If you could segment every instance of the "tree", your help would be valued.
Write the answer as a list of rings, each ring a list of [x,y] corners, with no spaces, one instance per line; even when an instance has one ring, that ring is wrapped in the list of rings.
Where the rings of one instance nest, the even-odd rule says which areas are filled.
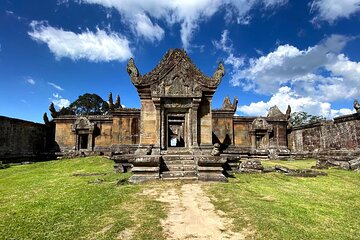
[[[56,118],[57,116],[57,111],[56,110],[53,102],[52,101],[49,107],[49,110],[51,114],[52,118]]]
[[[75,112],[76,115],[93,115],[106,113],[109,109],[109,104],[96,94],[92,94],[86,93],[86,94],[79,96],[77,100],[76,99],[73,103],[72,102],[68,108],[69,109]]]
[[[109,94],[108,101],[109,109],[113,111],[114,110],[114,106],[113,99],[111,91]]]
[[[120,97],[121,96],[117,95],[115,103],[115,107],[116,109],[121,108]]]
[[[302,112],[297,112],[291,113],[290,121],[291,121],[292,126],[297,126],[301,125],[306,124],[317,122],[325,120],[325,117],[321,116],[311,115],[305,112],[301,111]]]

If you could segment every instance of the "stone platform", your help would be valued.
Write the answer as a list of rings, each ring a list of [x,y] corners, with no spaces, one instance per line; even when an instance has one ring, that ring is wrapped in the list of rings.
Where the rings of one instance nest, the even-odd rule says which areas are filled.
[[[223,167],[228,160],[228,157],[205,155],[130,155],[119,155],[111,157],[115,162],[115,168],[119,171],[123,172],[132,171],[134,175],[128,180],[132,183],[138,183],[153,180],[177,180],[210,181],[216,181],[227,182],[227,179],[224,174],[225,171]],[[232,165],[235,159],[231,159]]]

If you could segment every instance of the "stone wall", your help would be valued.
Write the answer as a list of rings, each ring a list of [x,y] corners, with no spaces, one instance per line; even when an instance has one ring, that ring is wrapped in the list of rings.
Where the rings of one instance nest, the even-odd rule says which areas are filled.
[[[312,157],[319,160],[317,165],[322,166],[334,166],[347,169],[354,169],[355,164],[360,163],[360,116],[356,114],[337,117],[332,121],[324,121],[310,124],[293,128],[291,132],[288,136],[289,148],[295,158],[307,158]]]
[[[53,140],[52,131],[51,127],[46,125],[12,118],[0,116],[0,160],[6,162],[13,162],[19,160],[30,159],[32,160],[36,158],[40,159],[48,156],[47,152],[51,151]]]
[[[351,115],[341,116],[331,121],[324,121],[306,125],[293,128],[291,132],[288,136],[289,148],[293,153],[310,152],[315,152],[327,150],[339,150],[344,149],[351,150],[355,150],[359,149],[360,143],[360,117],[356,114]]]
[[[233,112],[231,111],[217,110],[213,110],[212,117],[212,125],[213,133],[212,138],[213,144],[217,143],[221,144],[222,148],[226,148],[227,146],[232,145],[234,144],[233,117]]]

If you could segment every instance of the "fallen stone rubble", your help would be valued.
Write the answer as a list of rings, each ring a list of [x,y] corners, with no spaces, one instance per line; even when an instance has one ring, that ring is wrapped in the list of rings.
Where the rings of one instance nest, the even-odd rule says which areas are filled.
[[[282,173],[286,175],[292,176],[303,177],[308,177],[325,176],[328,174],[327,173],[310,169],[291,169],[284,166],[278,165],[277,165],[273,167],[266,168],[262,165],[260,160],[247,160],[240,163],[238,172],[243,173],[262,173],[277,172]]]

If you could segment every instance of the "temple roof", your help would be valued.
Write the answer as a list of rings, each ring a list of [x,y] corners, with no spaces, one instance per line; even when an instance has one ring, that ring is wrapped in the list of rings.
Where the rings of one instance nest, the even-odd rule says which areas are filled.
[[[147,74],[143,75],[140,74],[132,58],[128,61],[127,70],[133,83],[137,87],[145,87],[160,82],[167,76],[175,73],[180,76],[187,81],[192,80],[197,83],[201,86],[210,89],[216,89],[220,83],[225,73],[223,64],[220,62],[218,66],[212,77],[208,77],[199,70],[187,55],[185,51],[180,49],[170,49],[164,56],[157,66]]]

